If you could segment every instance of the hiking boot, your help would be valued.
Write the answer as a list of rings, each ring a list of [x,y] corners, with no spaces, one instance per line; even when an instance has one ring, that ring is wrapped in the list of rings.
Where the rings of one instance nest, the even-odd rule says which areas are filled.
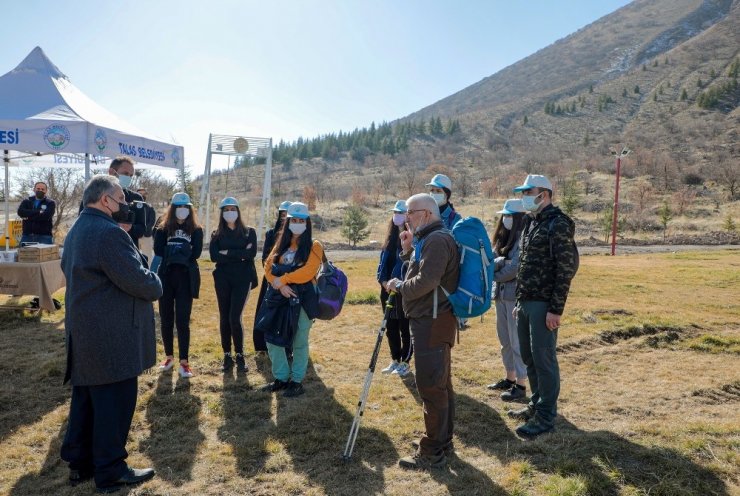
[[[535,409],[528,405],[522,409],[516,410],[509,410],[506,415],[510,418],[523,421],[528,421],[533,418],[535,414]]]
[[[510,388],[510,390],[505,392],[500,395],[501,399],[506,402],[521,401],[526,400],[526,387],[516,384]]]
[[[545,424],[536,418],[531,418],[527,423],[520,426],[516,429],[516,433],[521,436],[527,438],[534,438],[542,434],[547,433],[553,431],[554,426]]]
[[[264,386],[260,390],[264,392],[276,392],[284,389],[288,386],[288,382],[277,379],[275,381]]]
[[[174,366],[174,359],[168,356],[165,360],[160,363],[159,368],[160,371],[163,372],[171,370]]]
[[[229,371],[233,368],[234,362],[230,353],[225,353],[224,356],[222,367],[222,371],[224,372],[228,372]]]
[[[455,454],[454,445],[452,441],[451,441],[444,446],[443,451],[446,457],[450,457]],[[417,452],[420,447],[420,440],[412,440],[411,445]]]
[[[304,389],[301,383],[297,382],[289,381],[283,394],[284,397],[295,397],[304,394]]]
[[[491,390],[507,390],[513,387],[516,383],[505,378],[495,383],[487,385],[486,387]]]
[[[401,377],[404,377],[409,374],[410,370],[410,366],[408,362],[401,362],[398,366],[392,373],[392,375],[397,375]]]
[[[381,370],[381,373],[386,374],[390,374],[394,372],[398,367],[400,364],[397,360],[393,360],[387,367]]]
[[[399,466],[404,469],[421,470],[426,470],[440,468],[444,468],[447,463],[446,457],[444,453],[442,453],[436,456],[429,456],[423,455],[418,452],[412,456],[399,459]]]
[[[236,356],[235,360],[237,372],[242,373],[246,372],[248,369],[246,365],[244,356],[240,353],[237,353]]]
[[[70,469],[68,479],[70,486],[74,487],[80,484],[92,479],[94,475],[94,468],[88,468],[86,469]]]
[[[191,368],[190,368],[189,364],[183,364],[181,363],[178,370],[180,377],[189,379],[190,378],[194,375]]]

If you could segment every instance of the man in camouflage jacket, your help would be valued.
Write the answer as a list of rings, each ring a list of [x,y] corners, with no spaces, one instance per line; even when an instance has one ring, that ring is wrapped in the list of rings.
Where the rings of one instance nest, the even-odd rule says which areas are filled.
[[[525,364],[532,393],[530,401],[525,409],[508,412],[511,417],[527,421],[515,430],[521,436],[534,437],[552,430],[557,413],[557,403],[560,387],[559,368],[556,353],[557,332],[564,309],[571,282],[578,268],[578,254],[574,239],[574,222],[552,203],[552,185],[545,176],[529,175],[522,186],[514,189],[522,193],[523,206],[530,214],[525,222],[521,242],[520,264],[517,276],[517,305],[515,311],[522,358]]]

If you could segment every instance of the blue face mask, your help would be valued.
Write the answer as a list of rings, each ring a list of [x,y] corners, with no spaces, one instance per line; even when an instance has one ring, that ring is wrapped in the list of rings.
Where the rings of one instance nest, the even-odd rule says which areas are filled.
[[[132,181],[132,177],[131,176],[121,175],[117,175],[118,179],[121,186],[124,189],[129,187]]]
[[[534,212],[538,211],[540,207],[542,202],[536,204],[536,199],[542,195],[542,193],[535,196],[522,196],[521,200],[523,209],[528,212]]]

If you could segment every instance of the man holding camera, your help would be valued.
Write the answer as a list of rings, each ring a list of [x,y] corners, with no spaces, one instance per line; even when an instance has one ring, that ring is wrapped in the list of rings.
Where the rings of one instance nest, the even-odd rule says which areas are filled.
[[[143,198],[140,194],[128,189],[131,186],[135,172],[134,162],[130,157],[124,156],[120,156],[111,161],[108,174],[117,178],[125,196],[125,203],[129,205],[129,213],[128,218],[118,221],[120,227],[126,231],[132,239],[137,248],[140,248],[139,239],[145,235],[147,223],[147,211],[146,204]],[[81,202],[79,210],[81,213],[84,207]]]

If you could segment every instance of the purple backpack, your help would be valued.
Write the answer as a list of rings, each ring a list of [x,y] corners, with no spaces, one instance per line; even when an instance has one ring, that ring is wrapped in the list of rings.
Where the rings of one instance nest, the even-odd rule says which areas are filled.
[[[341,311],[348,289],[348,281],[345,274],[331,262],[327,259],[324,253],[322,265],[317,276],[317,288],[319,304],[319,312],[317,318],[321,320],[331,320],[337,316]]]

